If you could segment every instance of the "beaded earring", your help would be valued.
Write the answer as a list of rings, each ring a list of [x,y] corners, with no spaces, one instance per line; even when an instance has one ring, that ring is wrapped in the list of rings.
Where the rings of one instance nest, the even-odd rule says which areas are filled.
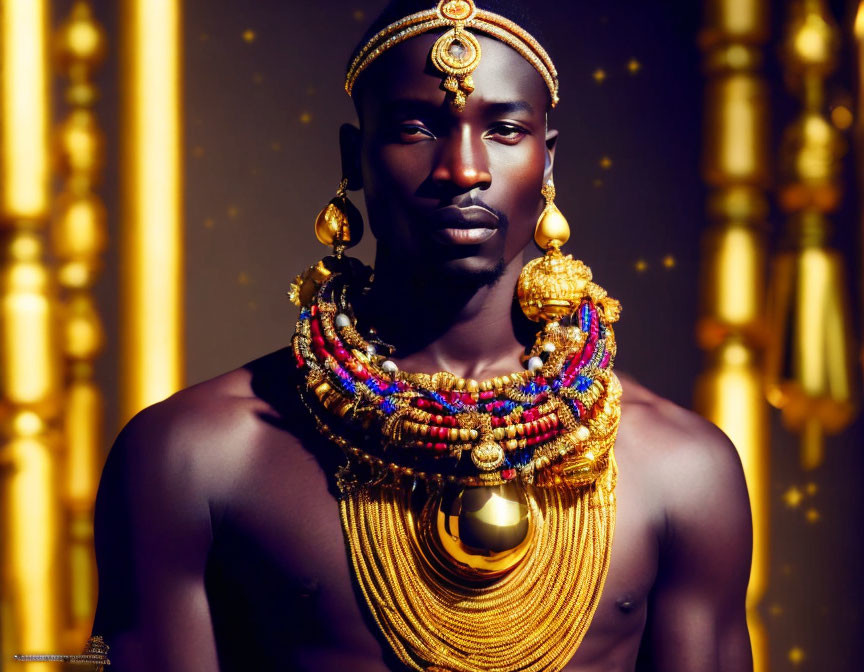
[[[537,222],[534,238],[538,246],[545,251],[545,255],[526,264],[521,273],[517,285],[517,295],[524,314],[531,320],[549,322],[569,317],[576,311],[586,288],[591,280],[590,270],[580,261],[573,260],[571,255],[564,256],[559,249],[571,237],[568,222],[554,203],[556,193],[553,181],[549,180],[540,191],[547,202]]]
[[[335,196],[318,215],[315,221],[315,231],[317,239],[324,245],[332,246],[336,257],[340,259],[344,250],[357,244],[362,237],[363,229],[362,217],[359,211],[348,198],[346,193],[348,182],[347,178],[342,180]]]

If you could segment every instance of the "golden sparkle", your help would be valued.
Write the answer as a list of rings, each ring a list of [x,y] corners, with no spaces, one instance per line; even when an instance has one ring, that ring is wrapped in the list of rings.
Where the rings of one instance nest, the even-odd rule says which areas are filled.
[[[246,29],[242,34],[242,39],[247,43],[251,44],[256,40],[257,36],[255,31],[251,29]]]
[[[600,67],[593,72],[592,76],[597,83],[600,84],[604,82],[607,78],[607,74],[605,70]]]
[[[662,264],[664,268],[668,269],[672,269],[676,267],[677,261],[675,257],[671,254],[666,254],[662,259]]]
[[[810,482],[806,484],[805,489],[807,495],[812,496],[816,495],[819,489],[818,485],[814,482]]]
[[[599,164],[602,169],[607,170],[611,168],[613,164],[612,159],[608,156],[604,156],[600,159]]]
[[[819,522],[821,519],[821,514],[817,509],[813,508],[809,508],[805,513],[805,518],[807,522],[813,524]]]
[[[642,65],[636,58],[631,58],[627,64],[627,68],[630,74],[636,75],[642,68]]]
[[[214,219],[212,218],[206,218],[204,222],[204,228],[208,229],[212,229],[214,227],[215,223]]]
[[[793,509],[798,507],[804,499],[804,495],[798,487],[792,486],[783,494],[782,498],[787,507]]]
[[[307,112],[302,112],[299,118],[300,123],[304,124],[308,124],[312,121],[312,117],[311,113]]]
[[[787,656],[789,660],[793,665],[797,665],[801,663],[805,660],[806,656],[804,651],[799,646],[795,646],[788,652]]]
[[[237,279],[237,283],[242,286],[247,286],[251,284],[252,280],[250,276],[244,271],[244,272],[239,273]]]
[[[840,130],[847,130],[852,126],[854,119],[852,111],[846,105],[838,105],[832,109],[830,114],[832,123]]]
[[[772,603],[769,608],[769,613],[773,616],[779,616],[783,614],[783,610],[782,606],[776,603]]]
[[[234,205],[228,206],[227,213],[228,217],[234,219],[241,213],[238,207]]]
[[[634,265],[634,269],[639,273],[644,273],[648,268],[648,262],[644,259],[641,258],[636,261]]]

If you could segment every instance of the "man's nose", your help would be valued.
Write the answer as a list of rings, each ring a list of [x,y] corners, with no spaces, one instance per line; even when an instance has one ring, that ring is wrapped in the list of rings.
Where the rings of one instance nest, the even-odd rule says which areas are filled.
[[[463,192],[476,188],[486,189],[491,185],[491,175],[489,171],[487,153],[482,138],[477,137],[466,123],[441,143],[441,149],[432,176],[433,181],[440,186]]]

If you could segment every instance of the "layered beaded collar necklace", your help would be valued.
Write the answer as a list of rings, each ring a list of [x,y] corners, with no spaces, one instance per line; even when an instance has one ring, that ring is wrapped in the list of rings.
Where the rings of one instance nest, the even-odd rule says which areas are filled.
[[[609,434],[618,426],[618,386],[612,371],[616,347],[611,324],[617,317],[616,304],[595,284],[587,282],[585,294],[574,316],[545,324],[524,359],[526,370],[482,381],[468,380],[443,371],[434,374],[401,372],[391,358],[393,350],[374,337],[361,335],[350,303],[351,279],[345,272],[335,272],[322,281],[309,305],[302,307],[293,342],[297,365],[305,375],[304,398],[318,421],[327,425],[327,432],[352,458],[399,476],[407,475],[442,484],[499,485],[517,478],[526,483],[549,484],[591,480],[606,467]]]
[[[347,461],[336,475],[343,532],[354,576],[377,627],[397,658],[408,668],[428,672],[508,670],[562,670],[578,648],[596,610],[608,568],[615,520],[615,464],[613,448],[620,415],[621,386],[612,371],[616,350],[612,326],[620,306],[592,281],[589,268],[554,249],[528,270],[557,283],[563,278],[576,310],[544,325],[524,358],[525,370],[483,381],[466,380],[448,372],[412,373],[398,370],[391,349],[371,334],[362,334],[350,299],[368,283],[371,271],[344,257],[328,257],[297,278],[290,293],[301,309],[292,343],[297,365],[303,377],[299,392],[322,435],[342,449]],[[542,281],[531,284],[543,305],[550,303]]]

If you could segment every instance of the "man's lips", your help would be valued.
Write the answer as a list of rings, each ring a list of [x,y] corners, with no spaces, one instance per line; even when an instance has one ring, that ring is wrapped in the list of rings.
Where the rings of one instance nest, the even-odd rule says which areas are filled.
[[[477,245],[485,242],[492,238],[498,231],[500,223],[497,215],[483,206],[475,205],[464,207],[452,205],[436,210],[432,217],[432,222],[435,228],[432,233],[433,237],[440,242],[449,245]]]

